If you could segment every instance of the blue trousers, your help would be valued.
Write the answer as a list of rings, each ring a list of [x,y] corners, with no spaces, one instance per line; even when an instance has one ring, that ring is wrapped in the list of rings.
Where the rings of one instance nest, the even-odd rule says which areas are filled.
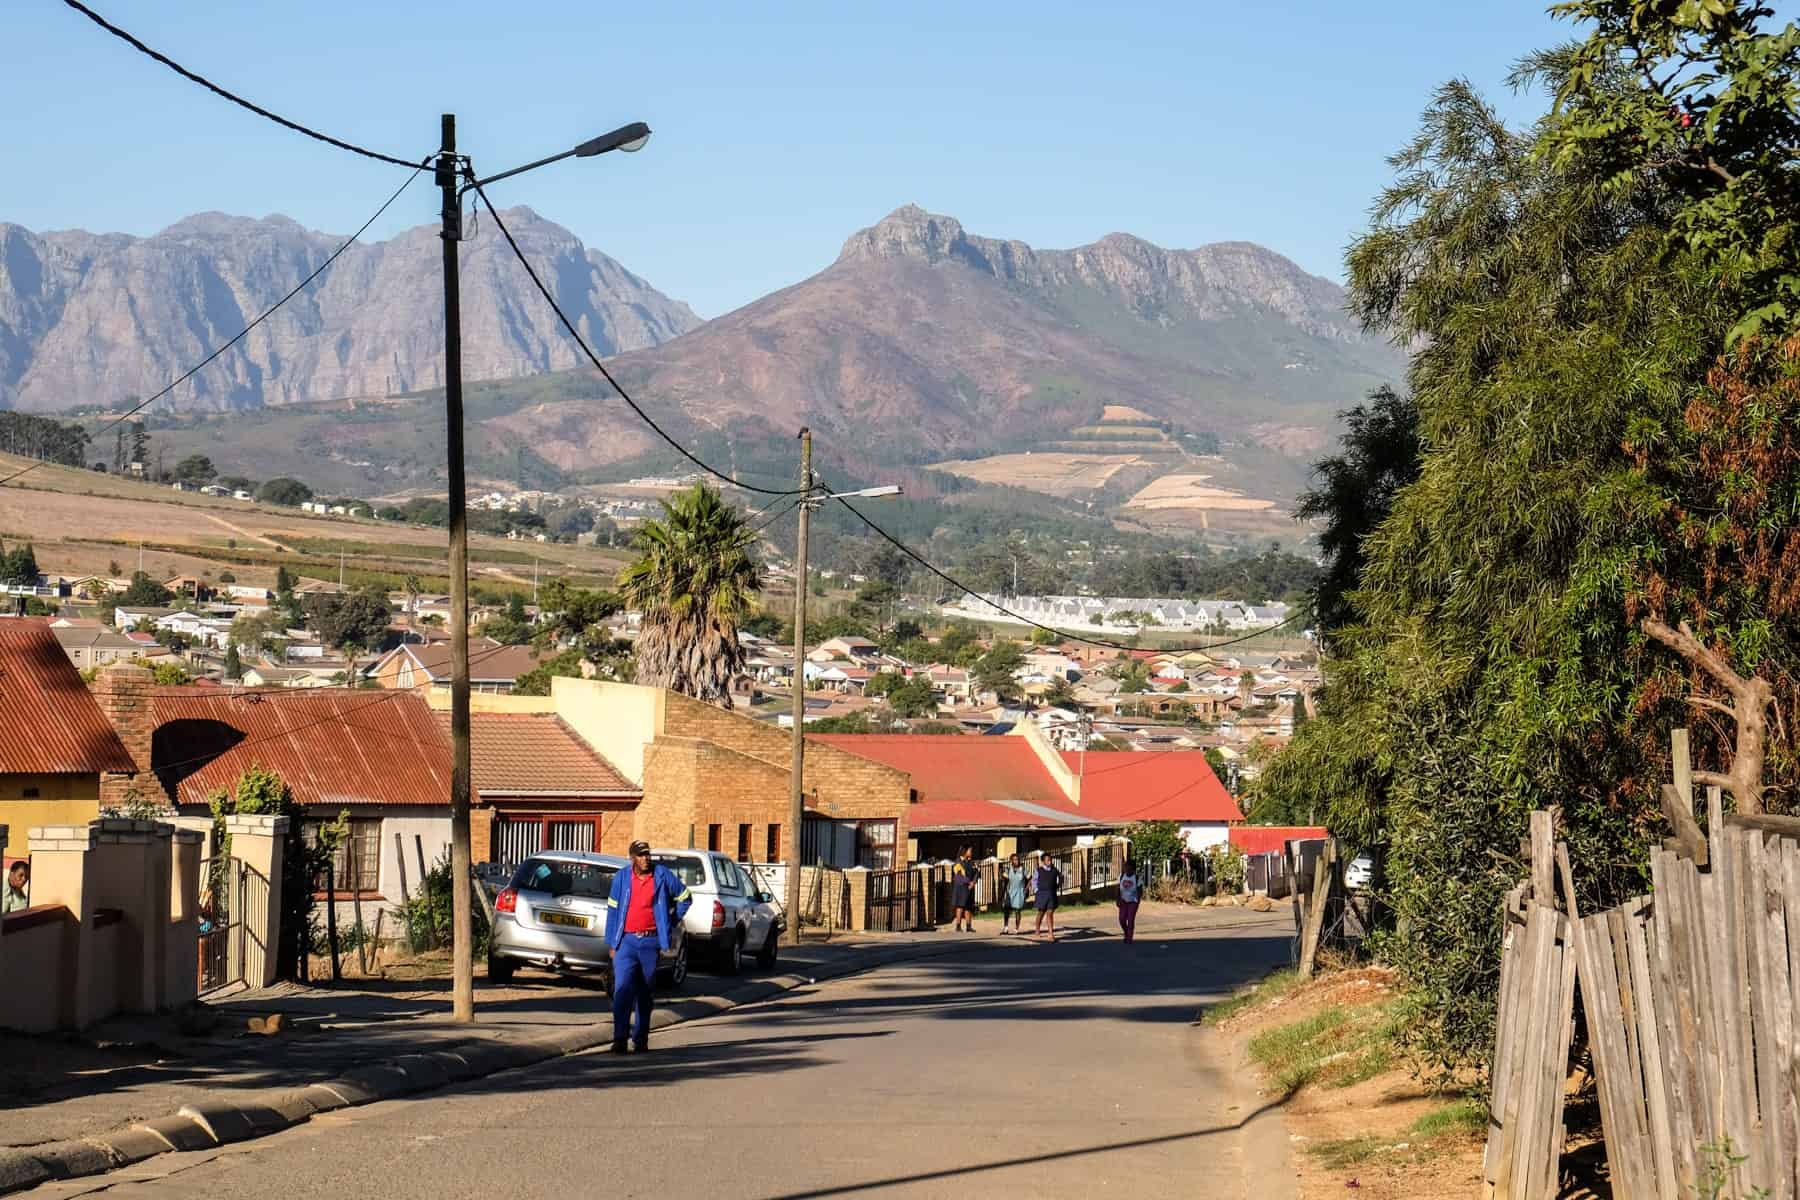
[[[612,1001],[615,1041],[626,1041],[631,1035],[631,1019],[634,1009],[637,1016],[635,1041],[640,1044],[647,1042],[654,1002],[654,984],[659,952],[656,936],[642,937],[626,934],[613,955],[613,978]]]

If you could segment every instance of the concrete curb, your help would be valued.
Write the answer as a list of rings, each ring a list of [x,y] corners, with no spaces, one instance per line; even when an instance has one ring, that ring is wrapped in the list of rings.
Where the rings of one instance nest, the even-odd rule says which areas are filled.
[[[411,1095],[610,1045],[611,1022],[599,1022],[521,1038],[496,1039],[450,1051],[414,1052],[354,1069],[334,1079],[297,1088],[278,1088],[185,1105],[173,1115],[82,1138],[28,1147],[0,1148],[0,1196],[48,1182],[102,1174],[166,1153],[196,1151],[267,1136],[308,1121],[317,1114]],[[942,944],[914,943],[840,963],[822,964],[810,975],[788,972],[760,979],[729,997],[697,996],[660,1004],[652,1018],[652,1028],[658,1030],[757,1003],[817,982],[857,974],[902,961],[941,956],[984,941],[946,941]]]

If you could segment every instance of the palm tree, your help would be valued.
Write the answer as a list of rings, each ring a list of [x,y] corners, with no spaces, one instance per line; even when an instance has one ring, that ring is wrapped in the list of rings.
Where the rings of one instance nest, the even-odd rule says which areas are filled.
[[[738,512],[724,503],[718,492],[702,483],[663,502],[664,519],[644,522],[632,542],[640,557],[620,574],[619,589],[626,606],[642,613],[642,629],[636,643],[637,683],[670,689],[731,708],[730,682],[742,673],[746,655],[738,640],[738,622],[750,613],[751,601],[762,585],[760,567],[750,552],[757,538]]]

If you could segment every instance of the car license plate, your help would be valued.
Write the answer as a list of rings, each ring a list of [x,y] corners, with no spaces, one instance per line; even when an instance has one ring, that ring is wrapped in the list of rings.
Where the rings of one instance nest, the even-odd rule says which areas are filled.
[[[544,911],[540,910],[538,914],[540,921],[546,924],[579,928],[587,928],[589,924],[588,917],[554,911]]]

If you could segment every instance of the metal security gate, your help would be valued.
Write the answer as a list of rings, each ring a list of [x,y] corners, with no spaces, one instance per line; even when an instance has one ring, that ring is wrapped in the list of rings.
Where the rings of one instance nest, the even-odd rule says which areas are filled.
[[[869,931],[892,932],[914,930],[923,923],[925,897],[921,888],[915,884],[915,875],[911,870],[901,869],[892,871],[872,872],[869,878],[868,905],[868,927]]]
[[[200,956],[197,981],[203,994],[245,981],[249,958],[256,954],[257,960],[275,951],[272,946],[252,945],[251,929],[268,927],[268,880],[236,858],[213,857],[200,859]]]

